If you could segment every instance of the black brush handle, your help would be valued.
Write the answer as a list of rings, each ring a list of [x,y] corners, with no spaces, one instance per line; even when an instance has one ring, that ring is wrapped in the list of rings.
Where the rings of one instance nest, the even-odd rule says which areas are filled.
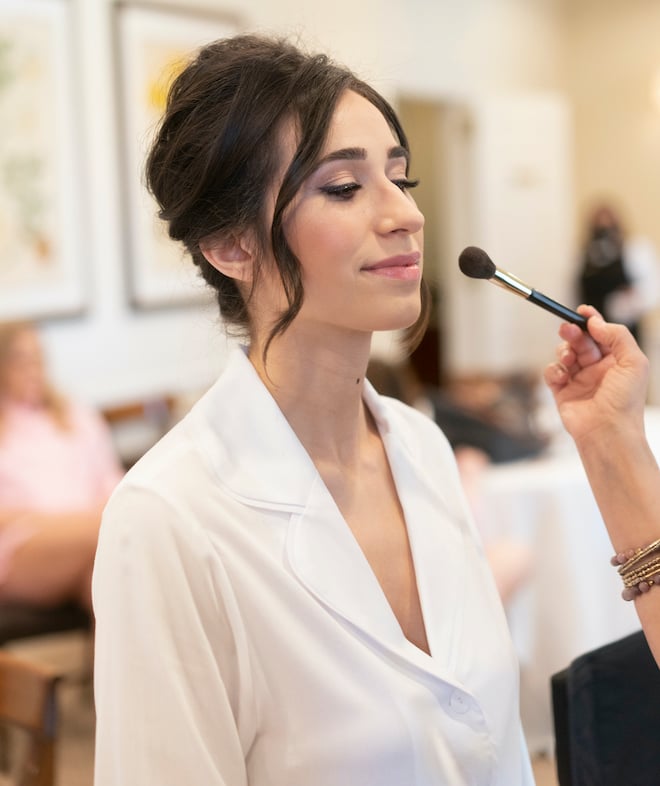
[[[582,330],[587,331],[587,319],[583,316],[571,309],[557,302],[534,289],[533,288],[527,300],[568,321],[578,325]]]

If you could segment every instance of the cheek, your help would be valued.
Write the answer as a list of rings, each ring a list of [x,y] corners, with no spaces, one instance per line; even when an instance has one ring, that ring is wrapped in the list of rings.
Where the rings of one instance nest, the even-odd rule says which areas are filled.
[[[341,262],[351,260],[359,249],[362,240],[354,217],[349,218],[345,215],[327,209],[324,214],[319,215],[320,211],[306,218],[304,214],[299,214],[289,236],[290,247],[299,259],[304,270],[321,267],[321,262],[327,262],[322,267],[328,273],[335,271]]]

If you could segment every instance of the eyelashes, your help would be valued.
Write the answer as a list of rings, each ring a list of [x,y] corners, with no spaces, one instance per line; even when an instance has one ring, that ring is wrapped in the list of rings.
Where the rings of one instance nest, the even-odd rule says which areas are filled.
[[[412,180],[407,178],[402,178],[400,179],[396,179],[392,181],[400,190],[405,191],[412,189],[418,186],[420,182],[419,179]]]
[[[360,183],[353,182],[334,185],[331,184],[320,187],[320,190],[327,195],[344,200],[349,200],[363,187]],[[413,180],[406,178],[398,178],[390,181],[402,191],[406,191],[419,185],[420,180]]]
[[[320,187],[320,191],[330,196],[345,199],[350,199],[361,187],[359,184],[352,182],[350,183],[344,183],[336,185],[327,185]]]

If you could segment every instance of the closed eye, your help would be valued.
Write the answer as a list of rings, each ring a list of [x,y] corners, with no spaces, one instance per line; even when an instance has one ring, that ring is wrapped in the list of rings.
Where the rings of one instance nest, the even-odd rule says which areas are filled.
[[[418,186],[420,182],[419,179],[412,180],[405,178],[399,179],[393,179],[392,181],[400,190],[405,191],[412,189]]]
[[[360,184],[353,182],[343,183],[334,185],[332,184],[322,186],[320,190],[324,193],[330,196],[345,200],[351,199],[355,194],[359,190],[363,187]]]
[[[346,201],[352,198],[362,187],[359,183],[353,182],[320,186],[320,190],[327,195]],[[391,182],[404,192],[418,186],[420,181],[406,178],[394,178]]]

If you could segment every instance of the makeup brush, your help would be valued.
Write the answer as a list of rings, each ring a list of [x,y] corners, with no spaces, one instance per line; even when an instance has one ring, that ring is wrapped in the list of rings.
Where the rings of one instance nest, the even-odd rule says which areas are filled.
[[[488,280],[493,283],[566,320],[576,324],[586,332],[587,326],[587,319],[583,316],[530,287],[508,272],[499,270],[485,251],[477,247],[469,246],[462,251],[459,257],[459,268],[468,277]]]

